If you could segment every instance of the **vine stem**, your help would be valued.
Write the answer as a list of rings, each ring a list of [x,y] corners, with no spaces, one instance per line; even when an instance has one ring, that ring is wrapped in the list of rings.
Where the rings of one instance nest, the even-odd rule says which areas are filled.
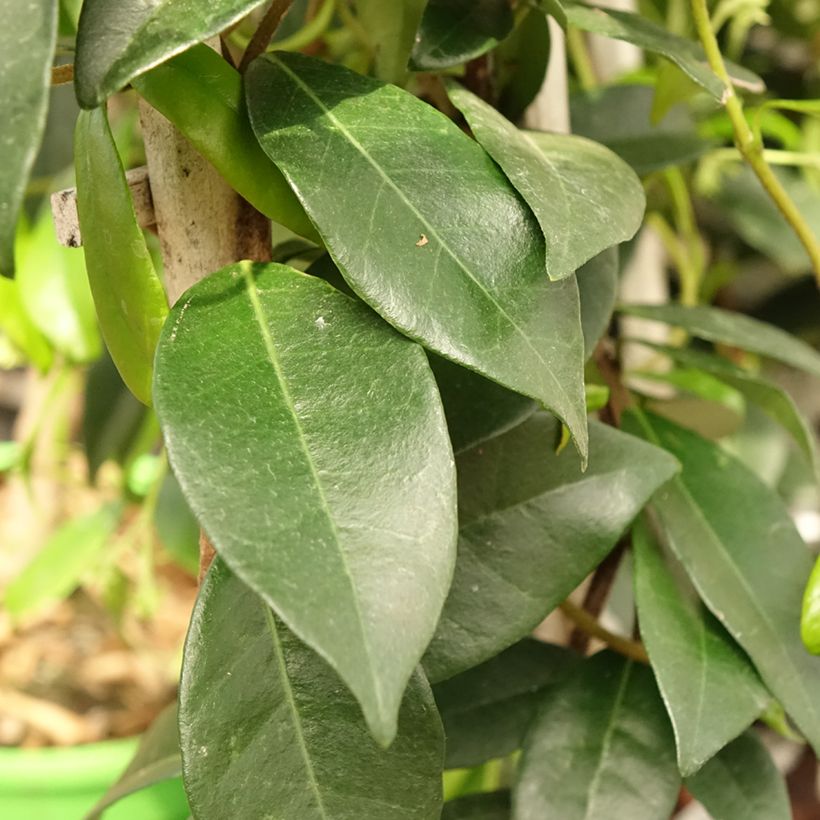
[[[587,634],[600,640],[613,650],[631,659],[645,664],[649,663],[648,655],[642,643],[615,634],[606,629],[590,614],[586,610],[569,600],[565,600],[558,608],[578,627]]]
[[[253,35],[242,57],[238,67],[239,73],[244,73],[252,61],[266,50],[284,15],[290,7],[294,0],[274,0],[265,14]]]
[[[742,103],[736,93],[722,56],[710,18],[706,0],[690,0],[696,28],[710,67],[723,83],[725,88],[722,101],[732,124],[736,146],[746,160],[773,201],[792,228],[807,252],[819,285],[820,281],[820,243],[801,213],[765,159],[762,141],[754,134],[744,114]]]

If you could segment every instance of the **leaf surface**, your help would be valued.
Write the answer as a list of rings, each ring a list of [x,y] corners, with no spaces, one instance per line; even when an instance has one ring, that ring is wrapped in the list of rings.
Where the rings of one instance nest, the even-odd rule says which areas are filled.
[[[590,359],[598,342],[605,334],[611,321],[617,298],[619,279],[619,250],[613,246],[594,257],[577,271],[577,279],[579,291],[583,334],[586,360]]]
[[[365,28],[375,48],[375,72],[377,77],[383,81],[403,85],[408,75],[408,63],[427,0],[395,0],[389,4],[381,0],[354,0],[357,15]]]
[[[156,405],[173,469],[192,510],[226,563],[276,610],[289,627],[334,667],[359,700],[375,736],[385,744],[392,738],[402,693],[433,632],[450,582],[455,554],[455,477],[444,417],[433,378],[422,349],[397,334],[366,307],[317,279],[280,265],[255,265],[245,262],[226,268],[193,287],[175,305],[158,349],[155,385]]]
[[[801,616],[801,634],[804,645],[812,654],[820,655],[820,559],[819,557],[810,576],[804,592]]]
[[[53,362],[53,350],[47,339],[42,335],[25,308],[20,293],[19,282],[5,277],[0,277],[0,330],[18,351],[41,372],[47,371]]]
[[[503,791],[471,795],[453,800],[445,803],[441,820],[510,820],[511,805],[509,792]]]

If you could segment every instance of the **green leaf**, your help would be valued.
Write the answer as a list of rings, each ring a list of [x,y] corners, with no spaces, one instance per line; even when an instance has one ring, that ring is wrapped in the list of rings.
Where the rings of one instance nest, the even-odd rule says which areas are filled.
[[[599,253],[612,246],[632,238],[640,226],[645,206],[643,187],[631,168],[607,148],[582,137],[520,130],[484,101],[452,80],[447,85],[450,100],[464,115],[477,140],[498,164],[535,214],[546,241],[546,270],[550,279],[557,280],[569,275]]]
[[[427,0],[396,0],[387,4],[382,0],[355,0],[356,12],[375,48],[375,72],[377,77],[383,81],[403,85],[407,77],[409,59]]]
[[[97,820],[111,806],[129,795],[158,783],[181,776],[182,770],[177,722],[177,704],[173,703],[163,710],[143,735],[133,758],[121,776],[106,792],[89,813],[85,816],[84,820]]]
[[[201,820],[271,816],[296,820],[356,820],[378,816],[379,820],[435,820],[441,813],[441,772],[444,741],[441,723],[428,685],[420,671],[413,676],[402,705],[398,734],[389,749],[381,749],[368,734],[360,709],[331,669],[277,620],[271,611],[217,559],[201,588],[186,643],[180,692],[180,729],[185,785],[194,815]]]
[[[729,742],[742,732],[764,711],[771,699],[748,660],[724,631],[704,610],[693,591],[686,588],[675,578],[659,550],[652,542],[645,526],[639,524],[633,531],[635,594],[643,639],[675,732],[680,772],[685,775],[692,774]]]
[[[4,4],[3,24],[0,28],[0,53],[4,54],[0,67],[0,97],[3,101],[3,121],[2,134],[3,156],[0,165],[0,275],[11,276],[14,270],[14,243],[18,214],[23,202],[29,175],[42,139],[48,107],[50,79],[57,27],[57,0],[23,0],[12,4]]]
[[[79,22],[75,68],[75,88],[80,106],[92,109],[130,82],[133,78],[173,56],[223,30],[261,4],[264,0],[212,0],[181,3],[170,0],[84,0]]]
[[[143,98],[172,122],[238,193],[266,216],[302,236],[318,241],[316,231],[284,177],[259,146],[248,119],[241,75],[217,52],[205,45],[197,45],[136,79],[133,84]]]
[[[0,443],[0,475],[8,472],[15,468],[22,460],[24,456],[24,450],[23,446],[20,442],[12,440],[2,440]]]
[[[709,68],[702,48],[698,43],[678,36],[638,14],[589,6],[575,2],[563,2],[569,24],[585,31],[631,43],[645,50],[660,54],[678,66],[681,70],[718,100],[722,101],[725,91],[724,83]],[[727,60],[726,67],[735,86],[757,93],[765,91],[765,84],[756,74]]]
[[[441,820],[510,820],[511,805],[509,792],[503,791],[466,796],[445,803]]]
[[[359,699],[374,735],[385,745],[392,739],[403,690],[433,633],[450,582],[455,554],[455,478],[444,417],[435,384],[422,349],[400,336],[364,306],[317,279],[280,265],[254,265],[248,262],[227,267],[190,289],[173,309],[156,354],[155,402],[174,472],[193,511],[220,554],[234,571],[269,603],[294,632],[332,665]]]
[[[161,544],[179,566],[187,570],[191,575],[197,576],[199,568],[199,542],[200,528],[184,497],[177,481],[169,471],[162,483],[157,500],[154,517],[154,524]]]
[[[23,305],[18,281],[0,277],[0,331],[25,358],[41,372],[46,372],[51,366],[53,359],[53,351],[48,341],[41,333],[34,323]]]
[[[568,23],[563,0],[536,0],[536,5],[545,13],[553,17],[563,29],[566,29]]]
[[[609,326],[617,299],[619,279],[619,252],[617,248],[610,248],[592,259],[577,271],[577,279],[579,291],[582,327],[584,336],[585,358],[590,359],[598,342],[605,334]]]
[[[609,820],[668,820],[676,803],[680,782],[675,762],[673,734],[651,670],[606,650],[583,662],[558,690],[550,692],[526,740],[513,793],[513,820],[543,820],[547,817],[574,820],[605,817]]]
[[[811,652],[816,655],[820,655],[820,559],[818,559],[810,576],[804,592],[801,617],[801,634],[804,645]]]
[[[519,748],[545,692],[559,683],[574,669],[579,657],[563,647],[543,644],[531,639],[525,639],[484,663],[435,686],[433,692],[444,726],[446,741],[445,768],[463,768],[475,766],[494,758],[504,757]]]
[[[509,0],[429,0],[423,14],[410,60],[410,68],[415,71],[437,71],[466,62],[480,56],[493,48],[513,30],[514,19]]]
[[[119,503],[111,503],[88,515],[71,520],[56,531],[34,558],[6,588],[4,599],[5,608],[14,619],[19,619],[65,597],[75,589],[84,573],[96,562],[119,522],[121,510]]]
[[[670,451],[683,464],[683,474],[664,487],[652,501],[669,546],[684,565],[702,599],[750,657],[765,683],[815,748],[820,747],[820,703],[816,696],[820,683],[820,658],[812,658],[800,642],[800,603],[804,584],[811,568],[811,558],[780,498],[745,467],[714,444],[663,419],[630,411],[624,418],[624,425]]]
[[[575,278],[552,284],[544,274],[544,245],[532,215],[485,152],[439,112],[404,91],[302,55],[281,53],[255,61],[246,76],[251,121],[263,148],[285,174],[319,230],[328,249],[352,288],[391,324],[434,351],[542,403],[562,418],[570,429],[581,454],[586,453],[586,427],[581,370],[583,355]]]
[[[766,748],[754,731],[750,730],[742,735],[719,753],[695,775],[686,779],[686,787],[706,809],[713,820],[790,820],[792,813],[785,782],[772,760]]]
[[[655,490],[676,472],[677,462],[659,449],[643,447],[640,440],[593,421],[590,425],[590,463],[584,473],[574,452],[566,449],[556,456],[555,450],[560,440],[560,424],[542,412],[517,427],[458,456],[460,534],[455,576],[439,625],[423,662],[430,679],[436,683],[486,660],[525,636],[599,564]]]
[[[89,280],[103,337],[124,382],[140,401],[150,405],[153,361],[157,340],[168,310],[165,295],[138,224],[121,162],[109,128],[105,110],[101,109],[79,113],[75,133],[75,157],[77,181],[77,207]]]
[[[662,305],[636,305],[620,306],[619,311],[626,314],[659,321],[681,327],[693,336],[714,342],[730,345],[771,358],[820,377],[820,354],[803,341],[776,327],[742,314],[709,306],[686,307],[681,305],[666,304]]]

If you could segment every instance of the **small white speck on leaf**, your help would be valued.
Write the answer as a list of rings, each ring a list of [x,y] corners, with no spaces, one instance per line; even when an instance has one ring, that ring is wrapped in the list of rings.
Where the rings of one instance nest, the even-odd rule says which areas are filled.
[[[316,327],[321,330],[325,328],[327,323],[323,316],[316,317],[315,323]]]
[[[421,234],[419,240],[415,243],[417,247],[422,247],[426,246],[429,242],[428,238],[425,234]]]

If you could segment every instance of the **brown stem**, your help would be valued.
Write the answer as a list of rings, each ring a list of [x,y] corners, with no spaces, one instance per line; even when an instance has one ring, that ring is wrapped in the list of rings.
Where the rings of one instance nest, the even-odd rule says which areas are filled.
[[[74,65],[69,63],[55,66],[51,69],[51,85],[61,85],[71,83],[74,77]]]
[[[645,649],[641,643],[615,634],[607,630],[593,617],[583,609],[566,599],[560,606],[562,612],[579,627],[591,636],[597,638],[615,651],[631,659],[646,664],[650,663]]]
[[[594,354],[595,363],[610,392],[609,400],[606,406],[600,413],[601,421],[619,428],[622,412],[634,403],[631,396],[621,379],[621,369],[620,364],[612,348],[611,340],[605,339],[598,344]]]
[[[238,67],[239,73],[244,73],[251,62],[266,50],[284,15],[290,7],[294,0],[273,0],[272,4],[262,19],[244,53]]]

